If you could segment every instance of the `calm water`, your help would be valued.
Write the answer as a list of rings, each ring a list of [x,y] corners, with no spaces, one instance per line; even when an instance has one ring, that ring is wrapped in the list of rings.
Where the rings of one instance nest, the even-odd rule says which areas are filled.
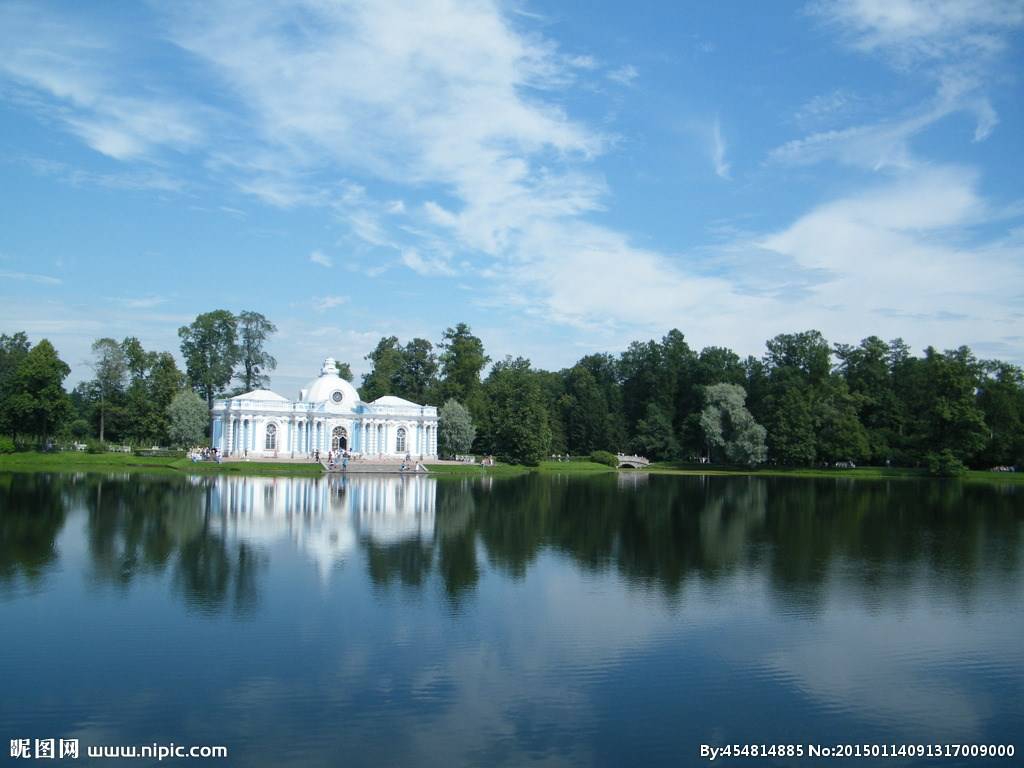
[[[78,738],[83,744],[224,744],[235,765],[697,765],[700,743],[1016,743],[1018,758],[984,764],[1020,764],[1024,734],[1024,488],[909,481],[865,482],[616,475],[467,480],[420,478],[172,478],[139,476],[0,474],[0,746],[15,738]],[[815,766],[819,761],[719,761],[714,764]],[[844,763],[902,765],[900,759]],[[913,765],[971,763],[918,760]]]

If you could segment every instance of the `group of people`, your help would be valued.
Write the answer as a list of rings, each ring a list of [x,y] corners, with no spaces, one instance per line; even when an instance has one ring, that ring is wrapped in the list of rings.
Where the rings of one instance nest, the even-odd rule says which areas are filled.
[[[216,447],[194,447],[188,451],[188,458],[194,463],[204,461],[214,461],[221,464],[222,456]]]
[[[405,472],[409,471],[418,472],[426,472],[428,471],[424,465],[418,460],[413,465],[411,455],[407,453],[404,458],[399,468],[400,472]]]
[[[327,456],[327,469],[331,470],[339,468],[343,471],[347,470],[348,465],[352,455],[346,450],[341,450],[337,452],[330,450]],[[319,461],[319,450],[316,453],[316,460]]]

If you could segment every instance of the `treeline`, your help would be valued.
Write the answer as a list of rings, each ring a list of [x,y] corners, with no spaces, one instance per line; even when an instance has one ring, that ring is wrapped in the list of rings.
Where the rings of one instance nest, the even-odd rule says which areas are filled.
[[[869,337],[857,345],[831,344],[816,330],[779,335],[767,341],[764,355],[743,358],[725,347],[692,348],[679,330],[672,330],[659,340],[633,342],[622,354],[591,354],[560,371],[539,370],[522,357],[492,362],[481,340],[464,322],[445,330],[438,344],[418,337],[403,344],[396,336],[383,337],[366,359],[371,364],[358,389],[364,401],[388,394],[442,406],[441,451],[490,453],[511,462],[533,464],[551,454],[589,455],[597,451],[636,452],[651,459],[810,466],[840,462],[924,466],[947,475],[967,466],[1020,465],[1024,459],[1024,375],[1018,366],[996,360],[980,360],[966,347],[942,352],[930,347],[916,357],[903,341]],[[260,313],[216,310],[179,329],[184,372],[169,352],[147,352],[136,339],[98,339],[93,346],[93,379],[80,383],[68,396],[61,385],[69,369],[45,339],[31,348],[24,333],[0,337],[0,430],[12,437],[44,439],[55,434],[141,444],[167,444],[177,438],[171,402],[184,387],[202,397],[208,409],[214,398],[267,386],[276,362],[264,347],[277,328]],[[338,362],[339,375],[352,378],[350,365]]]
[[[48,447],[54,440],[125,444],[140,446],[187,446],[203,442],[208,429],[209,409],[215,396],[236,394],[266,385],[277,361],[265,351],[265,343],[277,328],[260,313],[245,310],[236,315],[224,309],[198,315],[193,323],[179,329],[180,350],[187,367],[182,372],[172,352],[146,350],[135,336],[119,340],[104,337],[93,341],[89,363],[94,375],[67,392],[62,384],[71,370],[47,339],[31,346],[24,331],[0,336],[0,433],[6,437],[0,449]]]
[[[778,335],[767,342],[764,356],[743,358],[725,347],[691,348],[680,331],[672,330],[660,340],[632,343],[621,355],[593,354],[558,372],[538,370],[522,357],[495,362],[485,379],[479,378],[489,360],[480,341],[464,323],[445,331],[437,354],[428,340],[415,339],[402,346],[396,337],[385,337],[368,357],[373,367],[363,379],[362,396],[373,397],[387,392],[421,402],[443,403],[453,398],[467,407],[477,431],[473,449],[518,462],[533,463],[550,454],[588,455],[596,451],[631,451],[656,460],[699,460],[807,466],[845,462],[928,467],[941,474],[955,473],[962,466],[1020,465],[1024,459],[1024,375],[1019,367],[999,360],[978,360],[967,347],[942,352],[930,347],[917,357],[900,338],[889,342],[871,336],[857,345],[831,344],[817,331]]]

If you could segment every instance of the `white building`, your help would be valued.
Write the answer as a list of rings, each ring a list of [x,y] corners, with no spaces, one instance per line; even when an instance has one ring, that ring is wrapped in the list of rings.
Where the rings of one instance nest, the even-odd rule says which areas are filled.
[[[329,357],[324,362],[320,375],[301,390],[297,401],[292,401],[270,390],[256,390],[227,399],[214,401],[213,411],[212,446],[225,456],[272,457],[308,457],[318,450],[323,457],[330,451],[346,450],[357,455],[386,458],[393,457],[435,458],[437,454],[437,409],[432,406],[422,406],[394,396],[383,396],[369,403],[362,402],[352,384],[338,376],[335,361]]]

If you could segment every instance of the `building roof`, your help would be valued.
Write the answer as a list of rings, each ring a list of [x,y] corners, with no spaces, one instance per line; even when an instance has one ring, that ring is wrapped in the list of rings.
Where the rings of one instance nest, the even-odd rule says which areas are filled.
[[[326,402],[337,408],[352,409],[360,400],[359,395],[351,383],[338,376],[334,358],[327,358],[324,362],[319,376],[307,384],[300,392],[299,400],[303,402],[316,403]],[[335,393],[341,393],[340,401],[334,399]]]
[[[230,400],[246,400],[277,401],[288,402],[287,398],[267,389],[257,389],[252,391],[234,396]]]
[[[390,395],[385,395],[371,402],[371,405],[410,407],[419,408],[421,405],[399,397]]]

